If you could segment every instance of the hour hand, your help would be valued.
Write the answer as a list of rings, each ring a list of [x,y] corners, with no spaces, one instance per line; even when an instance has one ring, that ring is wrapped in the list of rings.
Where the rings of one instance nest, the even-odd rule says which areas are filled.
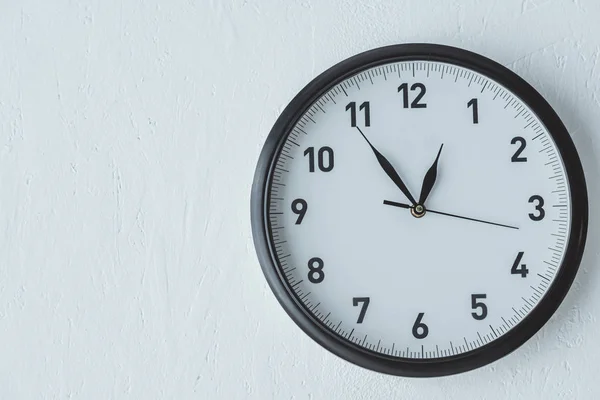
[[[433,164],[430,168],[425,175],[423,182],[420,196],[419,200],[419,204],[424,205],[424,204],[434,185],[436,181],[437,175],[437,167],[440,156],[443,148],[443,143],[440,148]]]
[[[389,177],[410,201],[413,205],[417,204],[414,198],[394,168],[391,164],[370,142],[358,126],[356,128],[369,145],[374,153],[380,165]]]

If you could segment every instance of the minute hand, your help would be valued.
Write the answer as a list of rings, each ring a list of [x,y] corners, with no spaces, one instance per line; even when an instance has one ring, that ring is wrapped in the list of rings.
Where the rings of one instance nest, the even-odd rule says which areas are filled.
[[[414,198],[409,191],[407,187],[402,180],[394,168],[391,164],[370,142],[358,126],[356,128],[367,142],[371,148],[375,155],[380,165],[389,177],[410,201],[413,205],[417,204]]]

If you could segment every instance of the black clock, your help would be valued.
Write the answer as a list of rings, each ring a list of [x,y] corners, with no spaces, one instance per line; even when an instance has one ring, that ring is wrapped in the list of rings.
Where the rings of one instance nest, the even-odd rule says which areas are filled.
[[[482,56],[458,48],[429,44],[406,44],[375,49],[343,61],[316,77],[290,102],[272,128],[260,156],[253,183],[251,205],[254,242],[265,277],[283,308],[302,330],[329,351],[353,363],[383,373],[408,376],[438,376],[462,372],[488,364],[513,351],[535,334],[555,312],[574,280],[584,249],[588,216],[586,186],[581,163],[568,131],[552,108],[534,88],[508,69]]]

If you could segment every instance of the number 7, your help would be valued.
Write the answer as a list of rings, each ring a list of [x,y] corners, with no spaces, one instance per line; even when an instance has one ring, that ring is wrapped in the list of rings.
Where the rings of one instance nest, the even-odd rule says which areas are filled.
[[[357,322],[359,325],[363,322],[366,312],[370,302],[370,298],[368,297],[357,297],[353,298],[353,306],[357,307],[359,303],[363,303],[361,308]]]

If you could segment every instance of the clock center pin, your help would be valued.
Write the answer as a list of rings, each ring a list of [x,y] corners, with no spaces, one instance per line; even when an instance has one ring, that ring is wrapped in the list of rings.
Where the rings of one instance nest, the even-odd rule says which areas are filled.
[[[425,207],[423,205],[419,204],[417,204],[417,205],[411,208],[411,213],[414,217],[419,218],[423,217],[425,215],[426,211]]]

